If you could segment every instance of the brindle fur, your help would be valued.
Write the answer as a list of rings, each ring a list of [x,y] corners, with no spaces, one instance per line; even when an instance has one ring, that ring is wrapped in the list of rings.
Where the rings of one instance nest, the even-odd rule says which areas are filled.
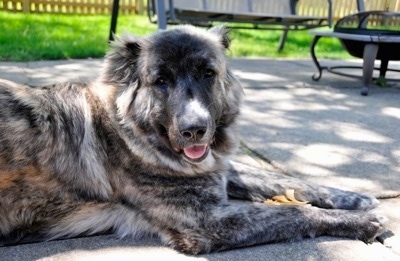
[[[0,244],[5,245],[34,240],[47,240],[113,231],[121,236],[158,235],[165,244],[185,253],[197,254],[257,244],[324,235],[350,237],[370,242],[383,231],[383,218],[367,211],[376,206],[377,200],[370,196],[314,185],[273,173],[269,173],[227,160],[237,144],[234,129],[242,96],[241,86],[227,67],[224,53],[230,42],[224,27],[216,27],[207,31],[188,26],[181,26],[143,38],[126,36],[116,42],[106,57],[104,71],[98,80],[88,85],[68,83],[34,88],[0,80]],[[287,189],[295,189],[296,198],[311,202],[314,207],[282,206],[268,206],[258,202],[283,192]],[[194,145],[208,147],[202,157],[193,159],[184,155],[183,149]]]

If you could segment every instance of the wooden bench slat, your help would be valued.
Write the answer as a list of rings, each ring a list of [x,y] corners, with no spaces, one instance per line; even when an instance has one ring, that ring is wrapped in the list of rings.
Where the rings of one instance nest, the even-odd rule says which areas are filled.
[[[303,27],[301,29],[305,29],[314,28],[321,25],[324,22],[326,22],[327,18],[318,16],[308,16],[286,15],[265,14],[251,13],[238,13],[240,12],[232,13],[218,12],[206,11],[208,12],[203,11],[200,13],[195,10],[187,10],[175,9],[175,16],[177,19],[177,23],[180,23],[184,21],[191,22],[226,22],[247,23],[269,25],[292,26],[298,26]]]
[[[254,17],[259,18],[266,17],[270,18],[273,17],[286,18],[294,20],[305,20],[303,19],[309,20],[313,19],[318,20],[327,20],[327,17],[317,16],[309,16],[297,15],[283,14],[279,15],[272,13],[271,14],[267,13],[260,13],[238,12],[232,12],[226,13],[228,12],[208,11],[203,11],[199,12],[198,10],[182,9],[176,8],[175,10],[176,14],[177,14],[188,17],[204,17],[204,19],[206,19],[215,15],[231,15],[239,18],[240,17],[247,17],[251,18]]]
[[[331,4],[332,0],[319,0],[324,2],[326,6],[328,15],[324,16],[307,15],[307,12],[300,15],[296,13],[296,6],[299,0],[148,0],[150,7],[149,17],[151,21],[151,13],[157,17],[153,22],[157,22],[160,29],[165,29],[168,24],[192,23],[196,24],[209,26],[214,22],[230,23],[234,25],[230,27],[243,27],[235,25],[235,23],[243,24],[246,23],[253,25],[253,28],[264,29],[274,29],[283,30],[283,32],[278,50],[282,50],[289,30],[302,30],[331,25]],[[318,5],[319,10],[323,5]]]

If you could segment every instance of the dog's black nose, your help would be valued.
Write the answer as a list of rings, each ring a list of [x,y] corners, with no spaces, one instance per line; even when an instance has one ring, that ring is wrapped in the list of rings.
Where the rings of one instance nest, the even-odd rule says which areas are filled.
[[[180,131],[181,134],[185,139],[190,140],[195,139],[193,140],[198,140],[202,138],[203,138],[206,133],[207,129],[206,127],[191,127]]]

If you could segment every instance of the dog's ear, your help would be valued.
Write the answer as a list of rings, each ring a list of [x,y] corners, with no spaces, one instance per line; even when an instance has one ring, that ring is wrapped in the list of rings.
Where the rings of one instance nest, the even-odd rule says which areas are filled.
[[[134,56],[139,54],[141,49],[141,48],[140,44],[136,41],[133,42],[129,41],[130,42],[126,42],[125,45],[126,49]]]
[[[229,38],[230,29],[223,25],[217,25],[219,26],[215,26],[208,30],[210,32],[220,37],[220,41],[225,48],[228,49],[230,45],[231,41],[230,36]]]
[[[125,84],[137,80],[137,62],[141,52],[143,42],[142,38],[136,37],[129,35],[125,35],[111,43],[112,50],[107,53],[105,60],[105,72],[104,76],[103,81],[111,83]]]

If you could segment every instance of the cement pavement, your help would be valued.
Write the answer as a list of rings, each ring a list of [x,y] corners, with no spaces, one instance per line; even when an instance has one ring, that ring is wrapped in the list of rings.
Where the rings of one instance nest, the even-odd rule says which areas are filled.
[[[318,82],[312,82],[311,75],[317,71],[309,60],[234,59],[230,61],[235,74],[241,79],[245,89],[246,96],[239,125],[243,146],[237,158],[239,160],[318,183],[358,191],[370,193],[380,198],[381,204],[376,211],[389,217],[388,229],[384,243],[375,242],[369,246],[359,241],[338,238],[324,237],[289,243],[272,244],[240,249],[196,257],[185,256],[163,246],[155,239],[132,240],[128,239],[117,239],[110,235],[31,244],[0,248],[0,260],[109,260],[113,258],[144,260],[152,259],[175,260],[350,260],[400,260],[400,95],[400,82],[390,82],[391,88],[372,88],[369,96],[364,97],[359,94],[360,82],[355,79],[338,76],[324,72],[322,79]],[[45,61],[22,63],[0,63],[0,77],[25,84],[38,85],[63,81],[89,81],[95,78],[101,68],[101,59],[87,60]],[[360,63],[355,60],[348,61],[323,61],[331,64],[352,65]],[[390,65],[400,69],[400,63],[391,63]],[[391,78],[400,78],[400,74],[390,74]]]

